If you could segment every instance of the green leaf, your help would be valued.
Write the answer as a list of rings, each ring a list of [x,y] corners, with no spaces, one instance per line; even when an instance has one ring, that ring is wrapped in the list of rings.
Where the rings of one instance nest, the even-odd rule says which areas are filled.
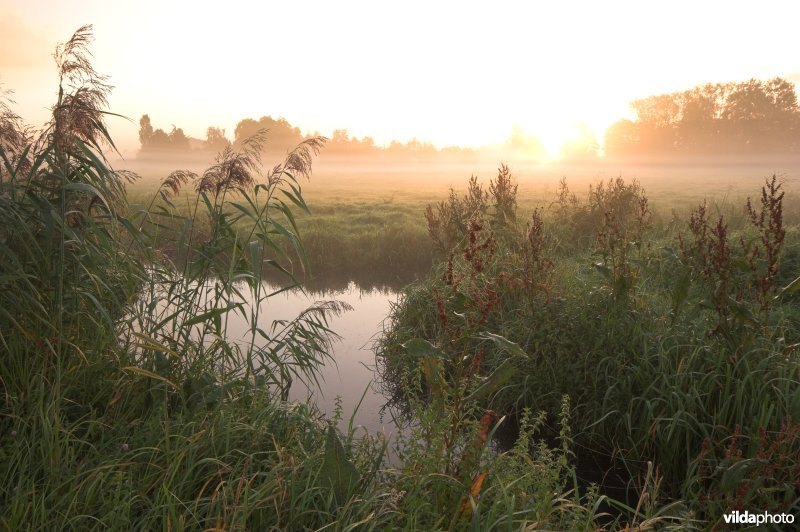
[[[736,300],[729,296],[728,299],[728,306],[732,309],[734,316],[740,320],[754,325],[758,325],[758,320],[749,307],[745,304]]]
[[[140,340],[132,345],[136,347],[157,352],[169,354],[171,357],[180,358],[180,355],[175,351],[166,346],[155,339],[142,333],[132,332],[133,336]]]
[[[292,184],[288,183],[294,193],[284,190],[280,190],[284,195],[304,212],[310,215],[310,210],[303,199],[299,189]]]
[[[466,310],[473,302],[472,298],[461,292],[458,292],[452,297],[450,302],[454,312],[454,314],[459,315],[465,313]]]
[[[121,368],[125,371],[128,371],[156,380],[163,382],[175,389],[178,387],[171,381],[166,378],[154,373],[144,369],[138,367],[132,366]]]
[[[685,271],[681,277],[676,282],[672,292],[672,311],[673,321],[677,316],[680,309],[685,302],[688,296],[689,289],[691,285],[691,276],[689,271]]]
[[[196,324],[202,323],[226,313],[232,310],[241,306],[241,304],[235,304],[222,308],[217,308],[196,316],[187,321],[184,325],[184,327],[190,327]]]
[[[467,396],[467,401],[477,401],[497,392],[515,373],[516,369],[511,360],[506,360],[479,384],[477,388]]]
[[[517,357],[527,358],[528,356],[526,352],[516,343],[509,340],[502,336],[488,332],[484,332],[479,335],[479,338],[486,340],[490,340],[499,348],[503,351]]]
[[[352,490],[356,487],[360,479],[359,472],[347,458],[345,450],[333,425],[329,425],[326,434],[325,451],[321,473],[321,478],[331,486],[340,505],[344,504]]]
[[[796,292],[796,291],[800,290],[800,277],[795,279],[785,287],[776,295],[774,299],[777,300],[784,295],[789,295]]]
[[[263,246],[258,240],[254,240],[249,243],[250,259],[252,271],[253,274],[260,278],[263,266]]]
[[[442,360],[433,356],[422,357],[421,365],[426,382],[430,390],[433,401],[433,405],[437,410],[442,408],[444,397],[444,392],[446,384],[443,373]]]
[[[63,189],[68,191],[71,190],[85,192],[93,196],[97,196],[109,212],[112,210],[105,198],[98,189],[86,183],[76,182],[74,183],[68,183]]]
[[[750,459],[744,459],[733,464],[723,472],[720,482],[720,489],[728,492],[732,492],[740,486],[743,480],[754,465],[754,461]]]
[[[441,356],[441,350],[426,340],[419,338],[414,338],[401,345],[407,350],[408,354],[414,357],[420,357]]]
[[[610,268],[606,265],[602,263],[595,263],[594,265],[595,269],[603,275],[607,280],[611,280],[612,276],[612,272]]]

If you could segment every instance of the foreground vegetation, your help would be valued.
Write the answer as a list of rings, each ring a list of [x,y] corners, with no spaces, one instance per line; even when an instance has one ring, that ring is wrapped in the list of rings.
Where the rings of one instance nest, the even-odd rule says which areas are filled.
[[[522,419],[521,435],[531,412],[537,412],[552,441],[564,440],[564,430],[555,423],[564,413],[564,397],[569,397],[571,438],[577,456],[566,454],[570,463],[585,463],[599,459],[625,469],[629,488],[655,495],[643,480],[652,478],[660,490],[654,507],[670,508],[669,515],[686,513],[707,527],[721,526],[723,514],[733,510],[800,512],[800,438],[800,380],[797,289],[800,254],[797,223],[784,217],[784,191],[776,176],[766,179],[759,196],[740,205],[700,203],[687,218],[655,216],[641,184],[617,179],[593,185],[584,199],[570,192],[564,179],[554,200],[522,220],[517,207],[517,189],[507,167],[502,167],[487,191],[473,178],[465,195],[456,194],[426,211],[430,236],[448,256],[425,279],[407,288],[395,312],[380,354],[386,381],[408,383],[395,393],[401,404],[408,394],[456,411],[465,397],[478,397],[481,411]],[[578,476],[589,476],[598,465],[578,469]],[[423,379],[412,381],[422,368]]]
[[[319,302],[291,321],[269,322],[260,315],[261,303],[276,294],[264,291],[265,270],[282,275],[287,289],[297,284],[286,264],[305,258],[292,209],[308,211],[299,186],[324,139],[307,139],[280,164],[265,172],[260,161],[263,134],[254,135],[236,149],[228,148],[201,174],[178,170],[165,178],[152,200],[137,208],[129,205],[125,185],[136,176],[112,170],[103,153],[114,148],[104,123],[108,86],[88,61],[89,28],[82,28],[55,53],[61,82],[51,121],[43,131],[29,131],[4,103],[0,115],[0,521],[7,529],[372,529],[517,529],[523,526],[563,529],[694,524],[675,507],[657,505],[658,476],[651,470],[635,508],[602,496],[595,487],[579,486],[573,461],[570,402],[560,399],[556,446],[535,440],[545,417],[524,412],[515,446],[501,455],[488,449],[496,418],[485,410],[485,401],[501,392],[508,366],[500,365],[496,377],[449,386],[440,363],[423,364],[424,371],[403,374],[410,387],[418,387],[423,374],[433,386],[432,402],[411,397],[406,404],[413,416],[398,442],[403,465],[391,469],[383,465],[386,443],[352,428],[342,435],[311,406],[286,401],[291,384],[300,379],[313,381],[335,335],[328,327],[329,316],[347,309],[335,302]],[[227,324],[235,317],[248,323],[247,342],[226,338]],[[501,352],[521,357],[517,346],[486,331]],[[191,186],[195,202],[177,207],[174,195]],[[411,352],[424,353],[439,349],[420,340],[407,345]],[[607,506],[618,508],[615,517],[603,513]]]

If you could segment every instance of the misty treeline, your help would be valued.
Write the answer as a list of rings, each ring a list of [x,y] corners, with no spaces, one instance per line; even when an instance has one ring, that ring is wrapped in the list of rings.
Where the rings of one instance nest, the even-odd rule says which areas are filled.
[[[139,138],[141,146],[140,155],[147,156],[152,154],[167,153],[177,154],[181,153],[202,152],[218,153],[232,144],[237,146],[259,131],[266,130],[268,139],[265,149],[277,153],[286,153],[308,138],[321,136],[316,132],[311,135],[304,135],[298,127],[294,127],[284,118],[274,118],[270,116],[264,116],[257,120],[250,118],[243,119],[236,125],[232,139],[227,138],[225,129],[212,126],[207,128],[205,140],[187,136],[181,128],[173,126],[169,133],[161,129],[154,129],[149,115],[145,114],[140,120]],[[336,129],[326,144],[326,152],[357,153],[391,153],[409,155],[431,155],[443,153],[465,154],[474,151],[467,148],[453,147],[438,149],[431,143],[413,139],[405,143],[394,141],[387,147],[376,145],[373,138],[366,136],[360,139],[350,135],[346,129]]]
[[[683,91],[653,96],[633,101],[631,106],[636,116],[635,120],[620,120],[608,128],[605,135],[605,153],[610,157],[676,155],[747,155],[800,153],[800,110],[794,84],[779,77],[765,81],[753,79],[741,82],[707,84]]]
[[[780,77],[764,81],[753,79],[741,82],[711,83],[683,91],[646,97],[630,102],[636,118],[619,120],[606,130],[602,149],[594,132],[585,127],[579,131],[579,137],[566,141],[561,151],[562,159],[576,161],[594,161],[603,150],[606,156],[616,158],[639,158],[673,156],[740,156],[800,154],[800,108],[794,84]],[[284,154],[307,138],[320,136],[318,132],[306,136],[284,118],[264,116],[257,120],[248,117],[238,123],[230,140],[226,135],[226,131],[218,127],[208,127],[205,140],[187,136],[181,128],[173,126],[170,132],[154,128],[147,114],[140,119],[141,156],[163,153],[219,152],[231,144],[238,145],[258,131],[266,128],[269,139],[266,150]],[[357,138],[348,134],[347,129],[337,129],[326,146],[326,152],[354,155],[387,155],[423,157],[448,156],[468,157],[477,155],[489,147],[479,149],[456,147],[436,148],[432,143],[413,139],[405,143],[393,141],[387,146],[378,146],[371,137]],[[502,146],[504,153],[521,154],[536,158],[547,154],[538,140],[515,128]]]

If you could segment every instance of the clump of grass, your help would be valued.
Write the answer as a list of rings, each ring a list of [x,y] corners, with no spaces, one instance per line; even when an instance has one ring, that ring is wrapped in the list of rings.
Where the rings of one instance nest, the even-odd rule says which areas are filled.
[[[748,508],[762,508],[773,513],[791,511],[796,503],[794,498],[799,488],[797,479],[800,472],[800,449],[798,435],[800,424],[787,417],[777,432],[769,432],[761,427],[756,436],[744,437],[737,426],[731,435],[721,441],[714,443],[708,438],[704,440],[702,449],[697,461],[698,470],[691,489],[709,508],[709,517],[713,520],[715,515],[719,516],[732,509],[743,511]],[[722,523],[718,516],[715,525]]]

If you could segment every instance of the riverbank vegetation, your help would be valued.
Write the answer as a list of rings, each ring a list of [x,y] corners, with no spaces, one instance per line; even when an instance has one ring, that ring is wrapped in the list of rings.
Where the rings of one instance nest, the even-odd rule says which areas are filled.
[[[546,528],[613,527],[625,522],[641,524],[667,518],[654,509],[650,492],[642,494],[642,504],[611,518],[600,507],[607,499],[592,488],[582,489],[575,480],[569,429],[571,410],[565,402],[559,419],[564,431],[557,447],[535,443],[539,417],[524,417],[516,448],[499,456],[488,448],[496,420],[483,414],[479,402],[494,386],[454,405],[444,388],[436,410],[411,399],[410,408],[417,414],[399,439],[403,465],[385,466],[386,441],[352,427],[342,435],[334,419],[324,419],[312,405],[289,402],[286,393],[294,381],[313,381],[335,335],[328,325],[329,316],[348,309],[334,301],[319,302],[289,321],[270,321],[261,315],[261,303],[272,297],[261,282],[266,269],[282,275],[287,288],[297,285],[295,276],[270,256],[291,248],[302,261],[304,254],[292,209],[308,210],[299,188],[323,139],[306,139],[277,166],[260,164],[262,134],[253,135],[237,149],[225,148],[203,172],[176,171],[167,176],[145,205],[130,205],[127,188],[137,176],[112,169],[104,154],[115,149],[105,125],[108,84],[89,62],[90,27],[82,28],[56,52],[60,87],[50,122],[41,132],[28,129],[4,101],[0,124],[0,523],[8,529],[293,529],[515,529],[526,523]],[[234,315],[248,324],[246,338],[229,338],[227,325]],[[182,190],[193,190],[194,202],[178,206],[175,199]]]
[[[422,370],[424,378],[411,387],[416,396],[436,400],[446,388],[455,404],[467,393],[480,396],[485,411],[527,420],[530,411],[540,412],[550,438],[557,440],[561,433],[556,423],[566,395],[570,398],[571,427],[580,477],[592,478],[600,467],[606,476],[619,467],[626,488],[645,489],[640,479],[656,474],[662,503],[679,504],[705,526],[716,526],[732,507],[798,514],[798,416],[800,412],[796,288],[799,257],[797,218],[786,217],[784,190],[778,176],[770,176],[755,195],[739,205],[701,201],[686,218],[656,216],[642,185],[618,178],[593,184],[584,197],[572,193],[564,179],[556,196],[523,219],[517,206],[517,190],[508,168],[502,166],[486,191],[474,178],[463,196],[453,193],[448,200],[429,207],[426,217],[431,239],[449,255],[425,279],[406,288],[379,352],[387,382],[398,382]],[[408,386],[396,393],[401,403]]]
[[[798,396],[796,271],[800,256],[795,215],[786,204],[782,182],[773,177],[744,205],[704,203],[687,212],[652,206],[641,183],[619,179],[594,184],[585,197],[572,193],[564,180],[554,197],[521,198],[511,170],[503,165],[486,189],[475,178],[437,204],[420,197],[332,197],[314,204],[306,189],[313,161],[326,139],[307,137],[278,161],[263,161],[265,136],[258,128],[234,144],[210,142],[221,151],[207,168],[174,171],[143,188],[137,175],[113,169],[107,158],[115,149],[105,124],[109,85],[89,62],[90,27],[84,27],[56,51],[60,87],[51,120],[43,130],[28,129],[5,99],[0,103],[0,523],[7,529],[365,529],[454,530],[709,528],[732,508],[797,511]],[[314,405],[289,401],[292,384],[315,381],[336,337],[329,318],[349,309],[336,301],[319,301],[290,320],[272,320],[262,309],[278,293],[261,281],[279,279],[284,290],[300,289],[306,271],[322,278],[343,271],[382,283],[411,282],[390,317],[379,351],[381,378],[400,428],[393,442],[353,425],[351,411],[324,417]],[[598,456],[623,479],[620,487],[606,481]],[[230,334],[233,321],[246,324],[244,336]],[[386,458],[391,444],[398,463]]]

